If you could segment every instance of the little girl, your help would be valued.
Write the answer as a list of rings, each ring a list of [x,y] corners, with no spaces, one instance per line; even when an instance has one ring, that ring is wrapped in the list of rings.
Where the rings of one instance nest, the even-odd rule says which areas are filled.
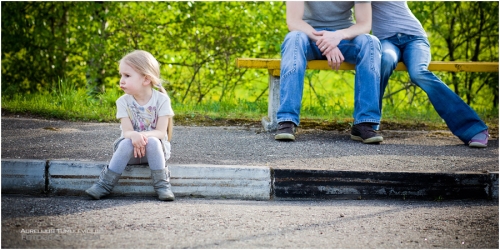
[[[173,202],[174,198],[169,181],[169,172],[165,162],[170,158],[170,142],[173,126],[172,122],[174,114],[169,97],[161,84],[159,63],[149,52],[137,50],[128,54],[119,61],[120,88],[126,93],[116,101],[117,109],[117,119],[121,119],[121,136],[114,143],[114,153],[108,166],[103,169],[97,182],[85,192],[95,200],[109,194],[117,183],[127,164],[137,164],[148,163],[151,170],[151,175],[153,182],[153,186],[160,200]],[[153,86],[157,87],[160,91],[154,90]]]

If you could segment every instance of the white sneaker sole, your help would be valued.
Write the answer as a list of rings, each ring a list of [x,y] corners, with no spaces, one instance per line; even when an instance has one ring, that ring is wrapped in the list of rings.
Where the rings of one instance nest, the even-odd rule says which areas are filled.
[[[375,143],[379,143],[383,141],[383,137],[381,136],[377,136],[363,140],[361,137],[353,135],[351,135],[351,139],[356,141],[360,141],[366,144]]]
[[[283,133],[282,134],[278,134],[275,136],[275,140],[286,141],[295,141],[295,136],[293,134]]]
[[[469,147],[474,148],[486,148],[487,146],[487,145],[477,142],[471,142],[469,145]]]

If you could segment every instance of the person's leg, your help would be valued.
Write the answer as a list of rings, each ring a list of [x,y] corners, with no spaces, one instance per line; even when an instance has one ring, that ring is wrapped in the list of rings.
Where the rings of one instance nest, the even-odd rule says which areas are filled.
[[[427,38],[421,37],[410,37],[402,53],[402,57],[408,71],[411,81],[422,89],[426,94],[437,112],[446,123],[453,134],[460,138],[464,143],[468,143],[475,135],[483,131],[487,130],[487,126],[479,117],[473,109],[468,105],[444,83],[435,75],[427,69],[431,60],[430,47]]]
[[[163,151],[163,146],[161,140],[153,137],[150,137],[146,146],[146,156],[140,158],[136,158],[133,156],[134,148],[130,139],[123,139],[118,145],[116,151],[115,151],[109,164],[109,169],[117,173],[123,173],[127,165],[132,164],[148,164],[151,170],[159,170],[165,168],[165,157]]]
[[[374,131],[373,127],[379,125],[381,114],[379,106],[380,86],[381,50],[380,42],[376,37],[366,34],[357,36],[352,40],[345,40],[340,43],[338,47],[342,53],[346,62],[354,64],[356,69],[354,93],[354,124],[351,131],[351,139],[368,143],[378,143],[383,141],[383,137],[379,135]]]
[[[358,36],[352,40],[345,40],[340,43],[338,47],[342,52],[346,62],[354,64],[356,72],[355,76],[354,111],[354,124],[365,123],[373,123],[378,124],[380,120],[379,98],[380,94],[380,79],[381,57],[381,46],[379,41],[376,37],[366,34]]]
[[[162,141],[157,138],[153,137],[149,137],[148,142],[146,146],[146,155],[148,164],[151,170],[160,170],[165,168],[165,157],[164,155]]]
[[[97,182],[88,189],[85,192],[94,199],[99,199],[104,196],[110,194],[114,187],[117,183],[132,155],[133,158],[133,146],[130,139],[123,139],[118,145],[116,150],[113,155],[109,165],[104,168],[101,173]]]
[[[170,173],[169,175],[168,169],[165,164],[165,159],[162,142],[158,138],[148,137],[148,142],[146,146],[146,155],[151,172],[151,176],[153,181],[153,186],[157,194],[159,199],[165,201],[173,201],[175,197],[171,189],[171,185],[169,181]]]
[[[277,114],[277,119],[278,123],[285,122],[293,122],[297,127],[300,122],[300,118],[299,118],[303,93],[305,72],[308,60],[317,59],[322,59],[321,53],[317,54],[318,49],[315,43],[312,43],[305,33],[297,31],[293,31],[288,33],[281,47],[281,58],[280,81],[280,105]],[[313,51],[311,47],[315,47],[317,51]]]
[[[126,167],[128,163],[134,164],[138,164],[142,159],[142,163],[148,162],[144,159],[134,158],[133,155],[134,151],[134,147],[132,143],[131,139],[123,139],[118,145],[110,161],[109,165],[109,169],[117,173],[122,174]]]
[[[381,52],[381,56],[380,87],[379,108],[382,114],[382,102],[386,87],[387,87],[389,79],[397,65],[400,59],[400,49],[395,45],[388,39],[384,39],[380,41],[382,49]]]
[[[393,43],[391,38],[381,40],[381,58],[380,85],[379,108],[381,115],[383,109],[382,102],[387,85],[390,78],[400,59],[400,51],[398,47]],[[378,123],[377,125],[373,125],[373,130],[379,130],[380,126]]]
[[[300,121],[300,113],[304,84],[304,76],[308,60],[319,59],[323,57],[320,52],[315,43],[312,42],[304,32],[294,31],[287,34],[281,48],[281,53],[282,57],[281,61],[280,84],[280,105],[277,112],[278,131],[274,139],[282,141],[295,141],[295,127],[299,125]]]

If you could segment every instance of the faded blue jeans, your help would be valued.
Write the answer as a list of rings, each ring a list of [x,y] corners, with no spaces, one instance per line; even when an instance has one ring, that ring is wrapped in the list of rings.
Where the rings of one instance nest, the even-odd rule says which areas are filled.
[[[382,100],[389,78],[400,60],[406,65],[410,78],[411,82],[418,86],[425,92],[436,111],[446,123],[452,133],[462,140],[464,143],[468,143],[472,137],[478,133],[487,129],[486,124],[481,120],[473,109],[468,105],[444,83],[435,75],[427,69],[431,60],[430,45],[426,37],[398,34],[389,38],[381,40],[382,50],[381,75],[381,84],[379,105],[382,110]]]
[[[367,34],[363,34],[358,36],[352,40],[343,40],[338,46],[344,57],[344,61],[354,64],[356,72],[354,90],[354,124],[365,123],[370,123],[379,124],[381,115],[379,106],[380,76],[380,64],[381,56],[380,52],[381,48],[379,40],[374,36]],[[327,60],[315,43],[309,39],[305,33],[297,31],[293,31],[288,33],[281,47],[280,100],[280,106],[277,113],[277,122],[291,121],[298,126],[300,122],[299,118],[303,93],[304,83],[304,78],[306,69],[307,61],[314,60]]]

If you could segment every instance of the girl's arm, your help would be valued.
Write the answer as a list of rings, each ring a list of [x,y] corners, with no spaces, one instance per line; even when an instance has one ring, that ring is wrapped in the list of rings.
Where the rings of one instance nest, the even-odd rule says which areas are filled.
[[[131,139],[132,143],[134,147],[134,156],[135,158],[140,157],[140,158],[145,156],[145,147],[147,143],[147,136],[144,135],[136,131],[134,131],[130,118],[126,117],[122,118],[121,119],[121,126],[123,133],[123,137],[126,138]]]
[[[169,116],[159,116],[158,119],[157,125],[155,130],[147,131],[140,132],[134,131],[130,118],[126,117],[121,119],[122,130],[124,138],[130,138],[134,147],[134,157],[145,157],[145,147],[148,141],[148,137],[155,137],[162,140],[164,139],[167,133],[168,122],[169,120]]]
[[[155,137],[162,140],[165,139],[166,133],[167,135],[167,130],[169,118],[169,116],[159,116],[158,119],[157,125],[155,130],[147,131],[140,132],[141,134],[146,136],[147,137]]]
[[[122,118],[121,121],[122,128],[124,136],[124,138],[129,138],[133,140],[137,135],[138,134],[144,135],[146,138],[149,137],[155,137],[159,139],[164,139],[167,133],[168,122],[169,120],[169,116],[159,116],[158,119],[157,125],[155,130],[138,132],[134,131],[132,124],[129,118]]]

